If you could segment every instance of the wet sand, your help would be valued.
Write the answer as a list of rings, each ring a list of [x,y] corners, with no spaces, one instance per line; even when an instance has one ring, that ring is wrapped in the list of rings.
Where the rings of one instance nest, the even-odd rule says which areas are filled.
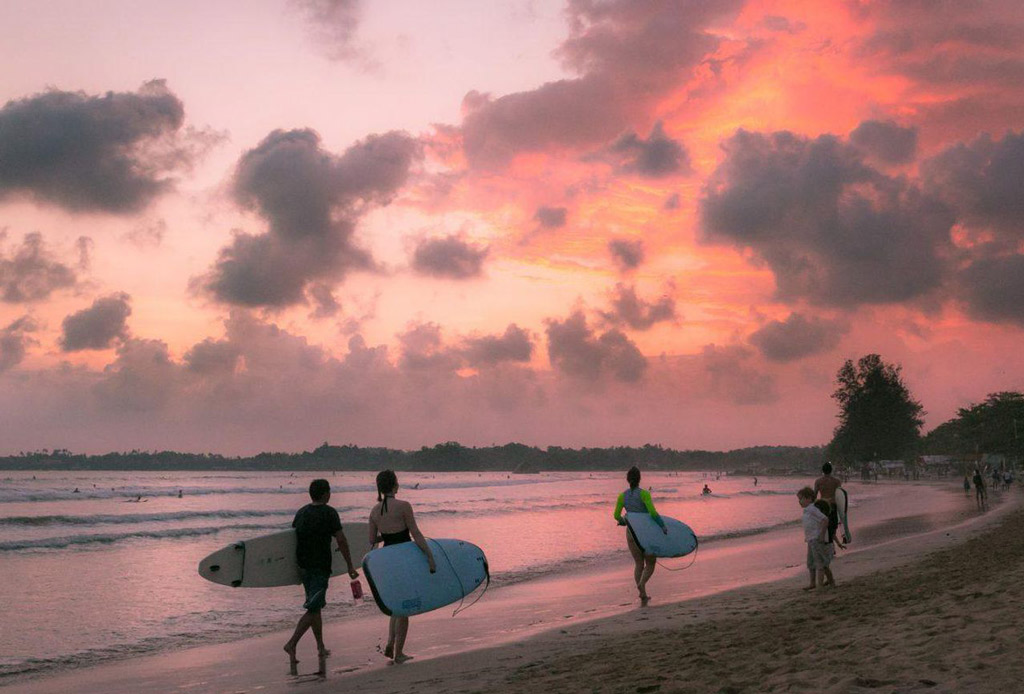
[[[383,616],[325,625],[327,643],[333,650],[326,679],[288,676],[283,633],[108,665],[13,685],[1,691],[34,693],[66,691],[101,694],[167,692],[262,692],[271,694],[296,691],[425,692],[561,691],[664,692],[759,692],[763,691],[890,692],[1014,691],[1024,672],[1016,656],[1024,637],[1024,590],[1017,577],[1024,575],[1024,510],[1016,493],[987,515],[974,514],[968,503],[955,518],[930,519],[911,516],[869,529],[878,544],[844,553],[833,567],[840,585],[836,590],[802,591],[807,571],[795,560],[780,568],[777,554],[785,550],[790,560],[800,559],[799,530],[785,529],[751,540],[725,543],[702,554],[692,569],[675,574],[659,569],[651,589],[656,601],[644,609],[629,599],[628,563],[586,575],[513,585],[486,597],[487,609],[471,609],[454,619],[440,611],[413,620],[408,650],[419,658],[402,666],[388,666],[374,650],[387,625]],[[301,673],[317,670],[311,637],[300,643]],[[747,585],[734,589],[739,575]]]

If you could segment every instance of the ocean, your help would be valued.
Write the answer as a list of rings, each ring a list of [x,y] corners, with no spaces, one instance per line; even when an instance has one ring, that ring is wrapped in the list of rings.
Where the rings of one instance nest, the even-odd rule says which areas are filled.
[[[364,521],[376,499],[373,473],[16,471],[0,473],[0,685],[42,671],[53,672],[141,654],[248,637],[293,626],[301,612],[302,588],[233,589],[203,581],[195,571],[200,558],[234,541],[289,527],[295,511],[308,502],[307,483],[317,475],[329,478],[333,504],[344,521]],[[411,502],[424,535],[468,540],[485,549],[493,577],[490,590],[628,560],[623,533],[611,517],[616,496],[626,486],[623,473],[548,472],[536,475],[497,473],[400,473],[401,497]],[[796,489],[812,481],[790,477],[738,477],[701,473],[647,472],[641,483],[650,490],[660,513],[688,522],[705,547],[792,526],[794,538],[790,567],[803,559]],[[897,519],[911,520],[908,531],[919,531],[965,503],[954,481],[937,485],[851,484],[851,522],[867,530]],[[335,582],[324,619],[377,613],[373,600],[352,601],[346,581]],[[700,494],[706,482],[713,494]]]

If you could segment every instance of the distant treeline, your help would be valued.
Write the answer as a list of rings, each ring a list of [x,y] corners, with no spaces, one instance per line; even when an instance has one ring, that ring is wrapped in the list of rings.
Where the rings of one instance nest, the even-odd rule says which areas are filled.
[[[412,451],[346,445],[338,446],[325,443],[314,450],[300,453],[262,453],[249,457],[228,457],[216,454],[197,454],[168,451],[152,452],[137,450],[99,455],[76,454],[64,449],[34,451],[0,458],[0,469],[71,470],[326,470],[334,471],[394,469],[404,471],[486,471],[537,472],[547,470],[624,470],[635,464],[646,470],[660,469],[668,470],[785,471],[807,469],[821,464],[824,454],[824,447],[759,446],[723,452],[696,450],[679,451],[650,444],[640,447],[589,448],[574,449],[550,446],[545,449],[515,443],[481,448],[467,447],[455,442],[448,442]]]

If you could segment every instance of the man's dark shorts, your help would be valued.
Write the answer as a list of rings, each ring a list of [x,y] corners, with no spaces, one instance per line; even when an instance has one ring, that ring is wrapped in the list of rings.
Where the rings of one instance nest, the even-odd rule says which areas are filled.
[[[330,576],[327,572],[315,570],[308,570],[300,569],[300,574],[305,592],[306,601],[303,606],[307,611],[317,612],[323,609],[326,604],[326,594]]]
[[[835,502],[830,503],[830,511],[828,515],[829,520],[828,529],[828,534],[829,542],[834,541],[839,524],[839,520],[837,508]]]

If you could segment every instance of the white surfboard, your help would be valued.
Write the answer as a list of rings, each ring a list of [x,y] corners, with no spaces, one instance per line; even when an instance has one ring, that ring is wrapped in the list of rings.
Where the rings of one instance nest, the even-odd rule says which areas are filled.
[[[852,541],[852,532],[850,528],[849,517],[849,497],[847,492],[843,487],[836,488],[835,497],[839,522],[842,526],[843,530],[843,541],[845,545]]]
[[[234,543],[209,555],[199,563],[198,572],[202,577],[215,583],[236,587],[274,587],[300,584],[301,580],[295,558],[297,539],[294,528]],[[369,548],[368,523],[343,523],[343,530],[348,543],[353,566],[358,566]],[[347,574],[347,567],[337,547],[336,541],[332,539],[332,548],[335,552],[332,561],[332,576]]]
[[[625,518],[634,540],[644,553],[663,558],[682,557],[695,551],[698,545],[697,537],[690,527],[681,521],[662,515],[661,518],[668,531],[667,535],[649,514],[628,512]]]
[[[480,548],[470,543],[454,539],[427,539],[435,561],[436,573],[430,574],[425,553],[412,541],[375,549],[363,558],[363,571],[377,604],[383,613],[390,616],[405,617],[425,613],[451,604],[464,598],[490,579],[486,556]]]

